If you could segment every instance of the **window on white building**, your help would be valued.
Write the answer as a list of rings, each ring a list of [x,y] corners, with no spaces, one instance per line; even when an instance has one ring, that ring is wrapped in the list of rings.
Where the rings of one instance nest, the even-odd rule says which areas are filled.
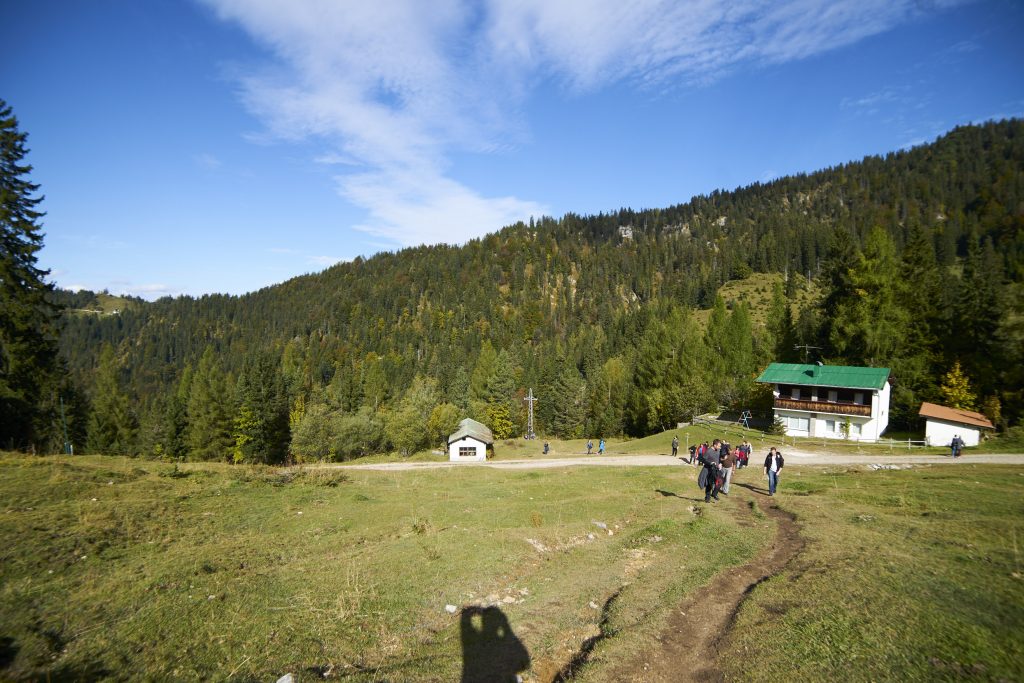
[[[469,446],[471,447],[459,446],[459,457],[473,457],[477,455],[476,447]]]
[[[788,431],[809,431],[809,418],[805,417],[789,416],[782,416],[782,420],[785,426]]]
[[[825,429],[826,433],[832,434],[836,433],[836,420],[825,420]]]

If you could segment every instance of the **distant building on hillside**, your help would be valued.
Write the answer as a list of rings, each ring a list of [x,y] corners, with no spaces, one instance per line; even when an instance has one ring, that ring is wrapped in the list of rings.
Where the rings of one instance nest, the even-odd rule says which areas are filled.
[[[481,423],[471,419],[467,418],[460,422],[459,429],[448,437],[449,459],[453,462],[462,462],[485,461],[488,447],[493,445],[493,436],[489,428]]]
[[[918,414],[926,419],[926,440],[930,446],[948,446],[955,435],[959,435],[965,446],[973,447],[979,445],[982,429],[994,430],[994,426],[990,420],[981,413],[923,402]]]
[[[773,385],[773,414],[784,424],[786,435],[795,436],[872,441],[878,440],[888,425],[890,393],[889,369],[864,367],[805,364],[771,363],[756,381]]]

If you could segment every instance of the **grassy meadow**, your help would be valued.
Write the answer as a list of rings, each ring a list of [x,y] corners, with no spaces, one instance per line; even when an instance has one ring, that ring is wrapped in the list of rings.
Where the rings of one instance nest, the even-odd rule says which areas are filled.
[[[770,543],[773,529],[759,508],[769,501],[744,486],[761,487],[757,469],[741,471],[733,495],[718,505],[704,506],[690,468],[577,468],[506,471],[480,467],[392,472],[335,469],[283,470],[198,463],[183,465],[105,457],[43,458],[6,454],[0,465],[0,680],[112,679],[268,681],[292,672],[298,680],[452,681],[476,652],[460,610],[473,605],[495,604],[528,658],[527,680],[551,680],[586,645],[592,652],[578,679],[604,681],[605,663],[628,661],[657,642],[671,609],[720,570],[749,562]],[[742,607],[723,651],[728,677],[739,680],[1024,680],[1024,557],[1024,467],[962,465],[873,472],[864,468],[788,467],[775,503],[796,514],[807,547],[783,573],[757,586]]]
[[[100,457],[42,458],[8,455],[0,459],[0,553],[0,677],[16,680],[81,679],[273,680],[289,671],[308,681],[327,675],[355,680],[457,680],[463,659],[460,617],[445,608],[496,602],[529,654],[533,678],[551,678],[586,640],[598,634],[606,602],[616,594],[615,611],[624,622],[656,629],[665,608],[719,569],[754,557],[765,538],[718,509],[695,515],[686,496],[696,493],[690,470],[601,468],[506,472],[477,467],[396,473],[326,470],[291,471],[200,464],[180,465]]]
[[[804,468],[783,477],[780,506],[796,514],[806,541],[805,549],[786,571],[759,585],[742,607],[725,647],[725,669],[731,679],[755,681],[801,680],[904,681],[1024,681],[1024,467],[982,465],[942,466],[872,472],[864,468]]]

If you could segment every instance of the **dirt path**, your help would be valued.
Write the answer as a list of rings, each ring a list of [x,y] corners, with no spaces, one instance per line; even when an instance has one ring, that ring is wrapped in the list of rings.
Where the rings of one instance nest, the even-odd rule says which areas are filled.
[[[486,467],[502,469],[536,469],[578,466],[688,466],[683,460],[666,455],[608,455],[559,458],[539,458],[516,460],[492,460],[481,463],[454,463],[446,461],[406,462],[394,462],[367,464],[354,464],[308,465],[305,467],[333,467],[365,470],[402,471],[454,467]],[[892,464],[911,465],[934,464],[1007,464],[1024,465],[1024,454],[969,454],[954,461],[949,456],[927,455],[861,455],[827,454],[786,450],[786,466],[815,465]]]
[[[804,544],[793,516],[777,507],[770,498],[759,492],[736,495],[740,490],[734,485],[733,497],[729,499],[731,507],[743,509],[746,515],[751,515],[748,501],[754,500],[762,512],[775,523],[776,528],[770,545],[747,565],[727,569],[715,576],[708,587],[702,587],[692,596],[677,606],[669,618],[668,624],[657,640],[642,657],[616,667],[609,673],[608,681],[642,681],[646,683],[676,683],[724,681],[713,656],[709,657],[728,633],[742,603],[758,584],[780,572],[802,549]],[[765,523],[766,532],[771,526]]]

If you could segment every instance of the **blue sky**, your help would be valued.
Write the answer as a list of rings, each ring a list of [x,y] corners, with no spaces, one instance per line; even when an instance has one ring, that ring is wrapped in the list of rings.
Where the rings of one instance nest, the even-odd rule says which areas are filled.
[[[251,291],[361,255],[427,243],[458,243],[533,216],[663,207],[688,201],[692,196],[828,166],[925,142],[960,124],[1024,115],[1024,3],[1008,0],[746,0],[742,1],[592,0],[374,0],[196,0],[8,0],[1,25],[0,96],[12,107],[28,137],[34,181],[42,185],[45,243],[39,259],[57,285],[144,296]]]

